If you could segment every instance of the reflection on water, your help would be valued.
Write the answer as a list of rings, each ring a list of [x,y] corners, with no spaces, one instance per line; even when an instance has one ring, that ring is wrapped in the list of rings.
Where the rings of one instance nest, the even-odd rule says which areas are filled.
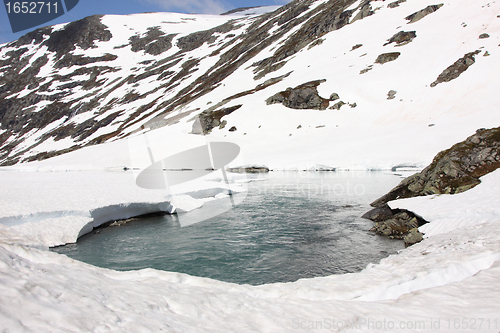
[[[374,263],[403,247],[402,242],[387,239],[367,232],[374,223],[359,217],[370,208],[368,204],[396,185],[401,179],[392,175],[376,172],[343,173],[335,172],[274,172],[252,176],[257,180],[248,184],[248,195],[240,204],[216,217],[181,228],[179,217],[185,220],[191,213],[194,219],[217,208],[221,204],[216,201],[206,203],[202,208],[183,216],[167,216],[138,219],[120,227],[110,227],[80,238],[78,243],[53,249],[55,251],[94,265],[119,270],[150,268],[179,272],[231,282],[257,285],[266,283],[294,281],[303,278],[360,271],[370,263]]]

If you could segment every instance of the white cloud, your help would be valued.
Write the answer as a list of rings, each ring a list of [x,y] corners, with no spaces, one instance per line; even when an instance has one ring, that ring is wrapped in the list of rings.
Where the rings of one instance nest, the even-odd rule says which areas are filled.
[[[189,13],[212,14],[219,14],[229,10],[232,8],[230,5],[223,0],[146,0],[147,2],[158,5],[162,10]]]

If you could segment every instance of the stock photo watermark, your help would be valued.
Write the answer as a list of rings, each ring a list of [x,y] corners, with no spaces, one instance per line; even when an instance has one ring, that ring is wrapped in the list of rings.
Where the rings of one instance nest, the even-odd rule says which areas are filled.
[[[78,4],[79,0],[56,0],[34,1],[20,1],[4,0],[4,5],[13,33],[32,28],[53,20],[63,15],[73,9]]]
[[[332,318],[325,318],[321,320],[311,320],[296,318],[292,320],[292,328],[296,330],[305,330],[303,329],[322,331],[353,330],[371,330],[375,331],[396,330],[415,330],[444,331],[467,330],[481,332],[485,330],[493,330],[495,331],[500,329],[500,318],[484,318],[480,317],[474,318],[430,318],[427,320],[399,320],[374,319],[367,317],[365,318],[358,318],[352,321],[346,320],[339,320]]]

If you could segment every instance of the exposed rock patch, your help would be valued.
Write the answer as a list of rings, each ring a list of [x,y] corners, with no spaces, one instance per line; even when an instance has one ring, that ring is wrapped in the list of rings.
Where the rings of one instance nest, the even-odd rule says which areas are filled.
[[[243,105],[237,105],[235,106],[221,109],[213,111],[205,111],[199,114],[193,125],[192,132],[194,134],[207,134],[211,132],[213,128],[221,126],[222,129],[225,125],[221,119],[223,116],[230,114],[240,108]]]
[[[479,178],[484,175],[495,170],[500,167],[500,127],[486,130],[484,129],[479,130],[464,141],[454,145],[450,149],[442,151],[436,156],[431,164],[419,173],[411,176],[405,179],[397,186],[387,194],[376,200],[370,205],[378,207],[392,200],[403,198],[408,198],[417,196],[437,194],[452,194],[464,192],[480,183]]]
[[[389,218],[382,221],[376,223],[370,230],[378,234],[392,238],[397,239],[404,239],[410,230],[415,229],[427,222],[416,216],[412,213],[408,211],[403,211],[399,210],[394,212]]]
[[[228,22],[215,28],[203,31],[195,32],[183,37],[179,38],[177,42],[177,46],[184,52],[191,51],[201,46],[205,43],[211,43],[215,42],[217,38],[214,34],[217,33],[227,33],[233,30],[238,28],[238,26],[235,26],[232,21]]]
[[[398,47],[399,46],[402,46],[407,44],[411,42],[415,38],[417,37],[416,32],[417,31],[411,31],[407,32],[403,31],[400,31],[390,38],[387,43],[384,44],[384,46],[388,45],[392,43],[396,43]]]
[[[485,39],[490,37],[490,35],[486,33],[481,34],[479,35],[479,39]]]
[[[487,130],[481,129],[464,141],[454,145],[449,149],[441,152],[436,156],[431,164],[419,173],[405,179],[387,194],[370,204],[375,208],[361,216],[377,223],[371,230],[379,234],[394,238],[405,239],[405,245],[408,246],[422,240],[422,235],[416,228],[428,222],[411,212],[397,209],[391,209],[386,203],[397,199],[436,194],[452,194],[464,192],[480,183],[480,177],[500,167],[500,127]]]
[[[85,57],[82,55],[75,55],[68,53],[53,66],[58,69],[65,67],[77,66],[81,66],[97,62],[104,62],[116,60],[118,56],[107,53],[100,57]]]
[[[382,64],[396,60],[400,55],[402,53],[398,52],[392,52],[388,53],[380,54],[375,61],[375,63]]]
[[[444,70],[438,77],[430,86],[434,87],[438,84],[444,82],[448,82],[452,80],[457,78],[472,65],[476,62],[474,56],[480,53],[480,50],[476,50],[475,52],[471,52],[466,54],[462,58],[458,59],[455,63]]]
[[[432,13],[433,13],[443,6],[445,4],[440,4],[436,5],[430,5],[425,8],[410,15],[405,18],[405,19],[409,21],[408,24],[417,22],[426,16]]]
[[[293,88],[289,88],[272,96],[266,100],[267,105],[280,103],[289,108],[296,109],[308,109],[325,110],[329,105],[329,100],[321,97],[317,90],[317,86],[327,80],[317,80],[315,81],[308,82]]]
[[[365,2],[361,4],[359,12],[356,15],[350,22],[351,24],[358,20],[360,20],[366,17],[370,16],[374,14],[374,11],[372,10],[371,3],[370,5],[371,0],[365,0]]]
[[[346,104],[345,102],[341,101],[340,101],[336,103],[332,106],[328,108],[331,109],[340,110],[342,106]]]
[[[161,31],[159,27],[150,27],[146,33],[145,36],[141,37],[136,35],[129,38],[129,43],[133,52],[143,51],[148,54],[155,55],[159,55],[164,52],[168,51],[172,46],[172,40],[177,34],[164,35],[166,34],[162,31]]]
[[[388,93],[388,95],[387,99],[389,100],[394,99],[397,92],[398,91],[392,90],[391,89]]]
[[[398,5],[407,1],[405,0],[399,0],[389,3],[387,7],[390,8],[395,8],[400,6]]]
[[[95,41],[109,41],[112,37],[111,33],[104,24],[101,23],[101,19],[103,15],[93,15],[80,20],[69,23],[61,30],[53,32],[50,36],[44,43],[48,48],[49,51],[56,53],[56,57],[58,58],[76,49],[77,46],[85,50],[96,47],[95,45]]]

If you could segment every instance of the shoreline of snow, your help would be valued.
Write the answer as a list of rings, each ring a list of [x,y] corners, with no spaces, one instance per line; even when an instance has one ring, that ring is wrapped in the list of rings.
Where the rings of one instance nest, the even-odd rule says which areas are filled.
[[[5,239],[10,239],[23,244],[39,248],[58,246],[76,242],[78,238],[107,222],[156,213],[172,214],[189,212],[201,207],[205,201],[223,198],[228,192],[237,193],[244,191],[244,180],[231,179],[232,183],[226,184],[221,178],[203,179],[162,190],[143,189],[136,185],[133,172],[33,172],[25,171],[19,172],[12,171],[8,172],[0,172],[0,182],[4,185],[0,189],[0,195],[3,199],[0,203],[0,227],[3,231]]]

